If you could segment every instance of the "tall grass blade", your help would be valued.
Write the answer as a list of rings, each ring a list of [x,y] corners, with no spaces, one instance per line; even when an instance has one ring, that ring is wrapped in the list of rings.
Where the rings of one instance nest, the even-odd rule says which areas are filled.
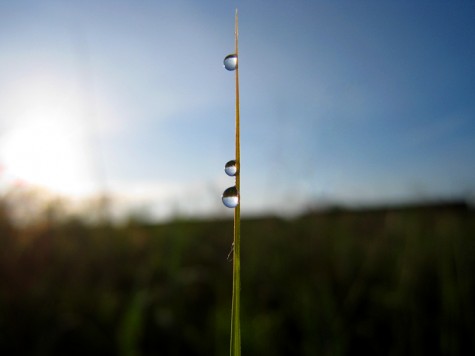
[[[241,287],[240,282],[240,211],[241,199],[239,196],[239,203],[234,210],[234,241],[233,264],[233,283],[232,300],[231,327],[230,356],[240,356],[241,354],[240,316],[240,291]],[[240,123],[239,100],[239,65],[238,42],[238,12],[236,8],[235,17],[235,53],[237,57],[238,63],[235,73],[236,114],[235,119],[235,153],[237,169],[237,173],[235,177],[235,185],[240,196]]]

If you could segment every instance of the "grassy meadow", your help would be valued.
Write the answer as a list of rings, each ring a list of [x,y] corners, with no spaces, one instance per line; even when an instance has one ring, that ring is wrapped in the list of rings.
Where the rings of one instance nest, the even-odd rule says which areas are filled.
[[[324,212],[312,212],[290,220],[271,217],[242,219],[242,355],[475,355],[475,212],[462,203],[444,205],[351,211],[337,209]],[[59,219],[53,214],[47,214],[30,225],[19,227],[12,223],[7,204],[0,206],[0,355],[228,355],[232,282],[232,264],[228,259],[232,238],[232,220],[177,220],[164,224],[152,224],[133,219],[121,227],[105,223],[91,225],[78,218]]]

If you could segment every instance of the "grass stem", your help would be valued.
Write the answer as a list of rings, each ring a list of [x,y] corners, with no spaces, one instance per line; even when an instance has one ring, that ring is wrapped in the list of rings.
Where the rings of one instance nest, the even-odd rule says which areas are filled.
[[[235,17],[235,54],[237,57],[237,67],[235,71],[235,84],[236,106],[235,129],[235,152],[237,172],[235,176],[235,185],[239,195],[239,203],[234,210],[234,239],[233,262],[233,282],[232,301],[231,324],[231,330],[230,353],[231,356],[240,356],[241,354],[240,316],[240,291],[241,287],[240,278],[240,206],[241,202],[240,191],[240,123],[239,100],[239,66],[238,43],[238,12],[236,8]]]

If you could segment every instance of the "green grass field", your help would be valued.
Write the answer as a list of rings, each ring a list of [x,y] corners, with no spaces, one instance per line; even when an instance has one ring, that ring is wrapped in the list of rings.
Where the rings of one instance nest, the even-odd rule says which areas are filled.
[[[380,209],[356,211],[335,210],[323,213],[311,213],[292,220],[269,218],[243,219],[242,224],[242,355],[475,355],[475,212],[460,203],[417,208]],[[60,222],[46,219],[26,228],[15,228],[8,219],[8,211],[4,207],[0,212],[0,355],[228,355],[232,283],[232,263],[227,259],[232,239],[232,220],[176,221],[159,225],[131,222],[125,227],[114,227],[108,224],[92,227],[73,219]]]

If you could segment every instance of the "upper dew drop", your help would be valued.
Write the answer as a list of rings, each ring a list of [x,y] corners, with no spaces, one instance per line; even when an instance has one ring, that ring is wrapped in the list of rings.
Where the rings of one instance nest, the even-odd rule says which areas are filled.
[[[231,160],[227,162],[225,166],[225,173],[229,176],[235,176],[237,173],[237,167],[236,162],[235,160]]]
[[[226,56],[224,60],[224,67],[229,71],[233,71],[237,68],[238,62],[237,55],[235,54],[230,54]]]
[[[222,197],[222,201],[225,206],[229,208],[235,208],[239,203],[239,194],[237,188],[234,186],[226,189],[223,193]]]

